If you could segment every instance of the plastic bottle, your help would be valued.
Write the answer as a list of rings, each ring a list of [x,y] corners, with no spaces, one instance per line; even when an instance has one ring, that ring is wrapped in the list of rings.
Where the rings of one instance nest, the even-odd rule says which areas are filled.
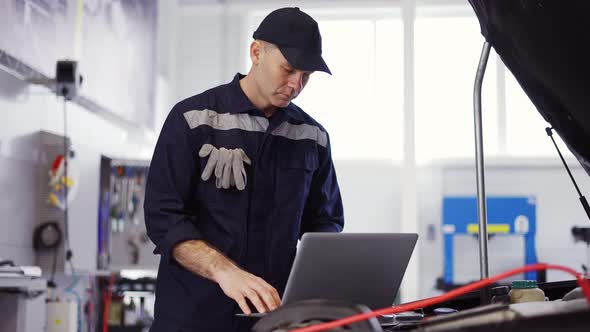
[[[512,282],[512,289],[509,293],[511,303],[519,303],[530,302],[545,301],[545,294],[541,289],[537,288],[537,284],[535,280],[517,280]]]
[[[129,304],[124,306],[124,325],[127,326],[133,326],[137,324],[137,321],[138,317],[135,303],[133,298],[131,298]]]

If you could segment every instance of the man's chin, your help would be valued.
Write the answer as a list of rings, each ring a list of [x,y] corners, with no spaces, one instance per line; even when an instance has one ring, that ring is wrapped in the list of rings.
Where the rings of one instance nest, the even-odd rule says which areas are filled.
[[[281,100],[279,101],[278,101],[274,103],[273,102],[273,106],[280,108],[284,108],[288,106],[290,104],[290,100],[288,101]]]

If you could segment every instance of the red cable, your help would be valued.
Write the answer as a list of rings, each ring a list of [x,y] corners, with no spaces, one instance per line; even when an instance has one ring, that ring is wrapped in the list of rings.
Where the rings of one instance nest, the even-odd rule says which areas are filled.
[[[534,264],[511,270],[489,278],[481,280],[465,286],[458,288],[439,296],[404,304],[394,307],[389,307],[366,313],[356,315],[334,321],[303,328],[293,330],[292,332],[310,332],[323,331],[354,323],[382,315],[392,314],[409,311],[434,305],[443,302],[484,287],[489,286],[498,281],[508,277],[526,272],[551,269],[558,270],[569,273],[575,276],[589,305],[590,303],[590,283],[585,279],[583,275],[572,269],[558,265],[546,264]]]
[[[103,292],[102,297],[103,295],[103,320],[102,331],[104,332],[108,332],[108,325],[109,309],[112,299],[112,289],[114,282],[114,276],[112,273],[109,278],[109,282],[108,287],[106,294]]]

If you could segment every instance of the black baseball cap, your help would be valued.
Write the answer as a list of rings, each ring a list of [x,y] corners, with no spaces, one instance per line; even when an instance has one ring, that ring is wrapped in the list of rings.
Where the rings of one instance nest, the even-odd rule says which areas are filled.
[[[322,44],[320,32],[317,22],[310,16],[302,11],[297,7],[287,7],[278,9],[273,11],[265,17],[253,35],[253,38],[271,43],[277,45],[279,49],[290,65],[299,70],[312,71],[321,71],[331,74],[330,70],[322,57]]]

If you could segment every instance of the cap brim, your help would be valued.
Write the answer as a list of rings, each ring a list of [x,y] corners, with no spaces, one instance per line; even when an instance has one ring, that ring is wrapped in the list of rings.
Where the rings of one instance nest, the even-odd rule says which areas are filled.
[[[331,75],[331,72],[321,55],[300,50],[300,49],[288,47],[283,47],[279,46],[280,51],[289,63],[293,67],[300,70],[311,71],[322,71],[327,73]]]

